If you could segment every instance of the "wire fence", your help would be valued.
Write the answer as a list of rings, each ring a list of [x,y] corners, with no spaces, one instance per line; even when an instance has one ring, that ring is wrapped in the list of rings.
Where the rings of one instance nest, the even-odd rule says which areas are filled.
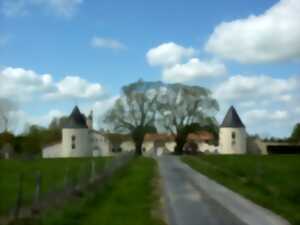
[[[117,155],[102,167],[97,169],[96,159],[92,159],[87,163],[82,163],[80,167],[75,173],[68,167],[63,171],[64,175],[63,180],[53,188],[46,191],[43,191],[45,175],[40,171],[38,169],[34,174],[30,174],[31,182],[32,183],[28,184],[28,174],[20,173],[18,179],[18,186],[16,192],[16,198],[13,205],[9,211],[8,215],[0,216],[0,225],[6,225],[23,218],[32,218],[42,213],[42,211],[51,207],[61,205],[71,197],[80,196],[86,191],[94,189],[106,179],[112,176],[115,171],[126,165],[133,156],[133,153],[123,153]],[[25,187],[27,185],[33,185],[34,187],[32,193],[27,193]]]

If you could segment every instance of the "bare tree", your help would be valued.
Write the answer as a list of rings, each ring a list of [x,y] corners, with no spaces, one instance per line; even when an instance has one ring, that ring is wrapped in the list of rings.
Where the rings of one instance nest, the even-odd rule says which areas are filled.
[[[178,155],[182,153],[183,145],[185,144],[187,136],[190,132],[194,132],[202,127],[213,125],[216,121],[214,117],[215,113],[219,110],[218,102],[213,98],[211,93],[208,89],[198,86],[192,86],[176,83],[178,84],[171,84],[161,85],[157,101],[159,116],[156,121],[168,131],[176,137],[176,146],[175,151]]]
[[[105,116],[104,122],[112,126],[113,130],[119,132],[128,132],[132,138],[135,143],[135,148],[137,156],[138,155],[142,154],[142,146],[145,134],[148,132],[155,132],[156,130],[154,126],[156,111],[156,96],[144,90],[144,81],[138,81],[122,88],[122,94],[119,99],[117,99],[111,110],[109,110]]]
[[[15,126],[15,122],[17,118],[13,118],[13,111],[15,111],[17,107],[16,103],[15,103],[10,100],[6,98],[0,98],[0,127],[1,131],[7,132],[8,130],[9,129],[13,127],[14,124]]]
[[[175,152],[179,154],[182,153],[182,148],[186,141],[187,135],[191,132],[201,129],[206,126],[214,126],[216,122],[214,115],[219,109],[218,103],[212,96],[211,92],[205,88],[197,86],[192,86],[181,84],[167,84],[160,82],[147,82],[139,81],[124,87],[121,97],[116,102],[112,109],[106,115],[105,121],[113,125],[114,130],[119,131],[129,131],[135,143],[138,154],[141,152],[141,148],[146,132],[149,132],[149,127],[154,127],[154,125],[159,129],[163,129],[173,134],[176,138],[176,147]]]

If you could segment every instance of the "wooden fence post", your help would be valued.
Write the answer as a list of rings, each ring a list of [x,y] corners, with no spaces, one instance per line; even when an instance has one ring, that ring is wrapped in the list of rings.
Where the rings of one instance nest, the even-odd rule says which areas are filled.
[[[33,203],[32,212],[33,214],[37,214],[39,213],[39,209],[38,205],[40,201],[41,195],[41,186],[42,180],[41,173],[39,170],[36,174],[35,181],[35,193]]]
[[[13,214],[13,219],[16,220],[19,218],[20,211],[22,206],[23,190],[23,184],[24,174],[22,173],[20,173],[19,178],[19,184],[17,194],[16,203]]]
[[[41,173],[39,170],[36,175],[36,186],[35,197],[35,201],[37,204],[40,200],[41,194],[41,184],[42,180]]]
[[[91,167],[90,182],[93,182],[95,180],[96,176],[96,167],[95,160],[92,159],[91,161],[91,165],[90,169]]]

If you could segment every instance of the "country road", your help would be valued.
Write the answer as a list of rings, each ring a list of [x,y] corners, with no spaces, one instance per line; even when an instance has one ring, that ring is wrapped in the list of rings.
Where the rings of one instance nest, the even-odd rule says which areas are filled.
[[[163,194],[166,205],[166,209],[169,225],[247,225],[245,224],[252,225],[285,225],[289,224],[287,221],[267,210],[245,199],[239,195],[233,192],[195,171],[185,164],[178,158],[174,156],[163,156],[157,158],[159,165],[160,174],[162,178],[164,192]]]

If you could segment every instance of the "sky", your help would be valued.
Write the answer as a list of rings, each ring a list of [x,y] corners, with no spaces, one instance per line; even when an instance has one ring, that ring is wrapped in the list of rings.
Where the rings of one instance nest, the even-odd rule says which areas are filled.
[[[184,0],[147,1],[143,0],[118,1],[114,0],[0,0],[0,98],[7,98],[17,103],[18,107],[11,113],[18,125],[13,128],[19,133],[27,123],[33,123],[46,126],[53,117],[68,115],[76,103],[87,114],[92,108],[98,120],[94,123],[101,128],[101,117],[113,104],[120,94],[120,88],[124,85],[142,79],[146,81],[155,81],[159,80],[169,83],[179,82],[191,85],[199,85],[210,89],[220,105],[220,110],[216,116],[220,123],[231,104],[235,106],[247,128],[247,133],[281,137],[289,136],[294,125],[300,121],[300,0],[246,0],[212,0],[208,1]]]

